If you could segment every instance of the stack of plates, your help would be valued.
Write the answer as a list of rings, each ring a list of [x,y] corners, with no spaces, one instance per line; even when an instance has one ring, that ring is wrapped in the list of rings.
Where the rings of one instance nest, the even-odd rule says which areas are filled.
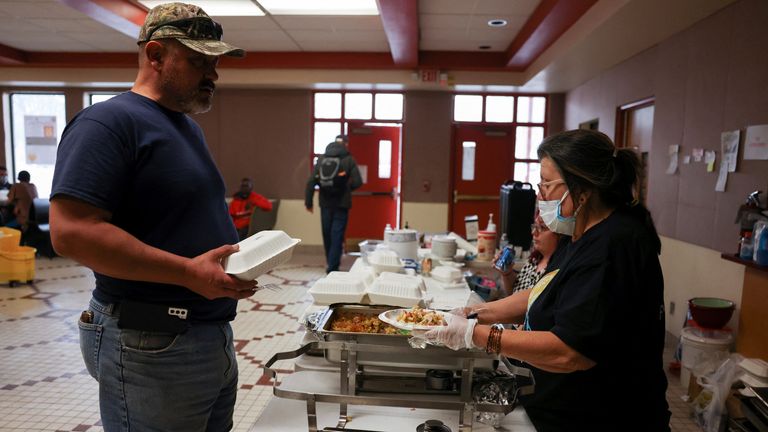
[[[240,250],[226,258],[224,265],[224,271],[242,280],[253,280],[272,269],[290,260],[294,248],[301,240],[293,239],[284,232],[276,230],[268,230],[259,232],[238,243]]]

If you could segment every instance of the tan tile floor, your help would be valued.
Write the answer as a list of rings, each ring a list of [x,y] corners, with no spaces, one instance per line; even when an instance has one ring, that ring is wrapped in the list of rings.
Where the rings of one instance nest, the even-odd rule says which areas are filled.
[[[96,382],[86,373],[79,351],[76,319],[87,304],[93,285],[92,272],[70,260],[59,258],[51,260],[42,258],[37,260],[35,284],[13,287],[0,283],[0,431],[100,431]],[[240,371],[239,391],[234,417],[234,431],[247,431],[252,426],[271,397],[271,387],[262,377],[261,365],[275,353],[294,349],[299,345],[301,332],[297,319],[312,302],[306,291],[312,282],[323,275],[324,263],[322,256],[297,254],[289,264],[280,267],[261,279],[261,283],[274,282],[284,288],[277,292],[265,290],[238,304],[239,315],[233,324]],[[672,430],[676,432],[699,431],[689,419],[687,407],[681,398],[683,391],[676,376],[671,376],[668,397],[673,412]],[[293,365],[285,361],[277,368],[289,371]]]

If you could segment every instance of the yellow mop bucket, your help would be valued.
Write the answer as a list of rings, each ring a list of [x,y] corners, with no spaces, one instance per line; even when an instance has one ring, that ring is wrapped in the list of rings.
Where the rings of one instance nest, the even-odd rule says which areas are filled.
[[[12,228],[4,227],[0,227],[0,251],[4,251],[16,249],[20,243],[21,231]]]
[[[0,282],[6,282],[13,286],[18,282],[32,283],[34,281],[35,263],[35,248],[24,246],[18,246],[12,250],[0,250]]]

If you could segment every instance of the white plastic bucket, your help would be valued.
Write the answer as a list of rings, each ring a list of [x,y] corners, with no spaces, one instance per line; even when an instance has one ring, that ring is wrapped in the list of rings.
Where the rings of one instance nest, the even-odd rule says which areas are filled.
[[[728,353],[733,342],[733,336],[731,332],[722,330],[717,330],[703,329],[695,327],[686,327],[681,330],[682,353],[681,384],[683,388],[687,389],[689,384],[691,371],[699,365],[708,361],[727,357]]]

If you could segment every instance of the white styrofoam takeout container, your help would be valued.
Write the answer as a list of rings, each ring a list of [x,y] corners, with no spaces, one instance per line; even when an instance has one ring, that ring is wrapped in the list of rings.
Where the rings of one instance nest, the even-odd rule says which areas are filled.
[[[340,275],[336,275],[320,279],[308,290],[317,304],[350,303],[360,303],[365,295],[366,287],[362,278],[351,276],[345,277]]]
[[[368,298],[372,304],[376,304],[391,305],[405,307],[411,307],[423,304],[424,282],[421,277],[404,275],[385,272],[381,274],[367,290]]]
[[[225,273],[231,274],[241,280],[253,280],[281,264],[290,260],[294,248],[301,240],[292,238],[282,231],[276,230],[265,230],[257,233],[238,243],[240,250],[226,258],[224,264]]]
[[[369,256],[368,261],[369,265],[378,273],[385,272],[397,272],[402,271],[403,265],[396,252],[388,250],[377,250]]]

